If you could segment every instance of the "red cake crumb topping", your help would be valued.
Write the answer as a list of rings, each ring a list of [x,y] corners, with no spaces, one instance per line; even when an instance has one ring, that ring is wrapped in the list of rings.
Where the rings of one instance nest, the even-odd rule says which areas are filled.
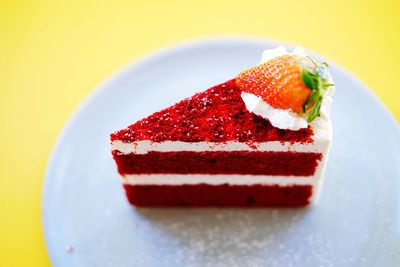
[[[132,142],[144,140],[150,140],[154,142],[172,141],[195,142],[205,141],[216,142],[236,141],[249,143],[258,142],[275,141],[302,142],[300,143],[312,142],[312,130],[309,128],[296,131],[278,129],[272,126],[270,122],[249,112],[241,98],[241,91],[237,86],[234,79],[233,79],[183,100],[172,106],[161,111],[155,113],[146,118],[138,121],[127,128],[119,131],[111,135],[111,141],[117,140],[121,140],[125,142]]]

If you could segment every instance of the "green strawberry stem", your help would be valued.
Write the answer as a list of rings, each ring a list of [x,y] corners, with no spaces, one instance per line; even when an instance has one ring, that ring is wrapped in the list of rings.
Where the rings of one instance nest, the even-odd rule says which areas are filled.
[[[302,110],[303,108],[303,113],[307,113],[308,116],[306,121],[311,122],[320,115],[320,110],[322,102],[326,89],[334,85],[329,83],[324,76],[327,70],[328,64],[324,62],[320,64],[315,63],[315,66],[311,68],[308,66],[303,66],[301,73],[302,80],[306,86],[312,90],[312,92],[308,98],[303,105]]]

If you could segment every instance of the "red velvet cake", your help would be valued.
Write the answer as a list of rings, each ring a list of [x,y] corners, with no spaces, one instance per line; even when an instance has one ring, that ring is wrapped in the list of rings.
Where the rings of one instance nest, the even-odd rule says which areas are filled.
[[[309,101],[318,84],[311,85],[301,91],[308,94],[304,101],[300,101],[303,111],[297,111],[294,101],[287,101],[287,96],[280,91],[280,96],[271,97],[271,93],[257,92],[260,80],[254,79],[258,77],[259,67],[282,58],[284,72],[279,73],[287,76],[283,82],[291,83],[300,77],[292,65],[285,63],[282,47],[266,52],[268,58],[265,63],[242,73],[236,78],[197,94],[135,123],[124,129],[111,134],[112,153],[123,181],[126,194],[130,203],[142,207],[172,206],[265,207],[270,206],[293,207],[306,206],[314,200],[322,177],[331,139],[331,124],[326,114],[329,108],[332,85],[328,85],[319,92],[322,99]],[[319,73],[309,71],[310,77],[315,73],[323,82],[331,80],[329,74]],[[278,72],[272,74],[275,85],[281,82],[275,74],[281,71],[278,67]],[[286,102],[292,107],[288,108],[282,106],[276,107],[276,103]],[[307,77],[301,72],[301,78],[307,86]],[[283,54],[271,56],[271,52]],[[263,69],[263,75],[270,71]],[[292,53],[286,56],[294,57]],[[295,98],[300,98],[297,92]]]

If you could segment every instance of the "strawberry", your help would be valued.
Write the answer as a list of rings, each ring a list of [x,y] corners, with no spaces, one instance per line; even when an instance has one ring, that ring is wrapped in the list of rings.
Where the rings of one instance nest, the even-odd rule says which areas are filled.
[[[251,68],[240,73],[236,78],[236,85],[243,91],[259,96],[271,106],[278,109],[289,109],[298,113],[309,113],[308,120],[311,121],[318,115],[322,100],[324,90],[331,85],[322,76],[322,69],[326,63],[320,65],[311,60],[310,58],[296,55],[283,55],[272,59],[255,67]]]

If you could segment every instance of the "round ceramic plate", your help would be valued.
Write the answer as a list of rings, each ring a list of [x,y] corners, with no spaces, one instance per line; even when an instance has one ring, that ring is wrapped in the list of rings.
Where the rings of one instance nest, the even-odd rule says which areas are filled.
[[[343,266],[400,266],[400,140],[399,127],[384,107],[363,84],[338,66],[330,63],[337,90],[332,110],[334,138],[319,205],[304,209],[193,209],[189,208],[167,209],[138,209],[129,205],[125,197],[110,150],[109,134],[183,98],[234,77],[238,72],[258,63],[262,51],[278,45],[264,40],[235,38],[220,38],[189,43],[158,52],[129,66],[98,88],[68,123],[59,139],[48,166],[45,183],[43,205],[43,217],[45,237],[51,261],[55,267],[96,266]]]

